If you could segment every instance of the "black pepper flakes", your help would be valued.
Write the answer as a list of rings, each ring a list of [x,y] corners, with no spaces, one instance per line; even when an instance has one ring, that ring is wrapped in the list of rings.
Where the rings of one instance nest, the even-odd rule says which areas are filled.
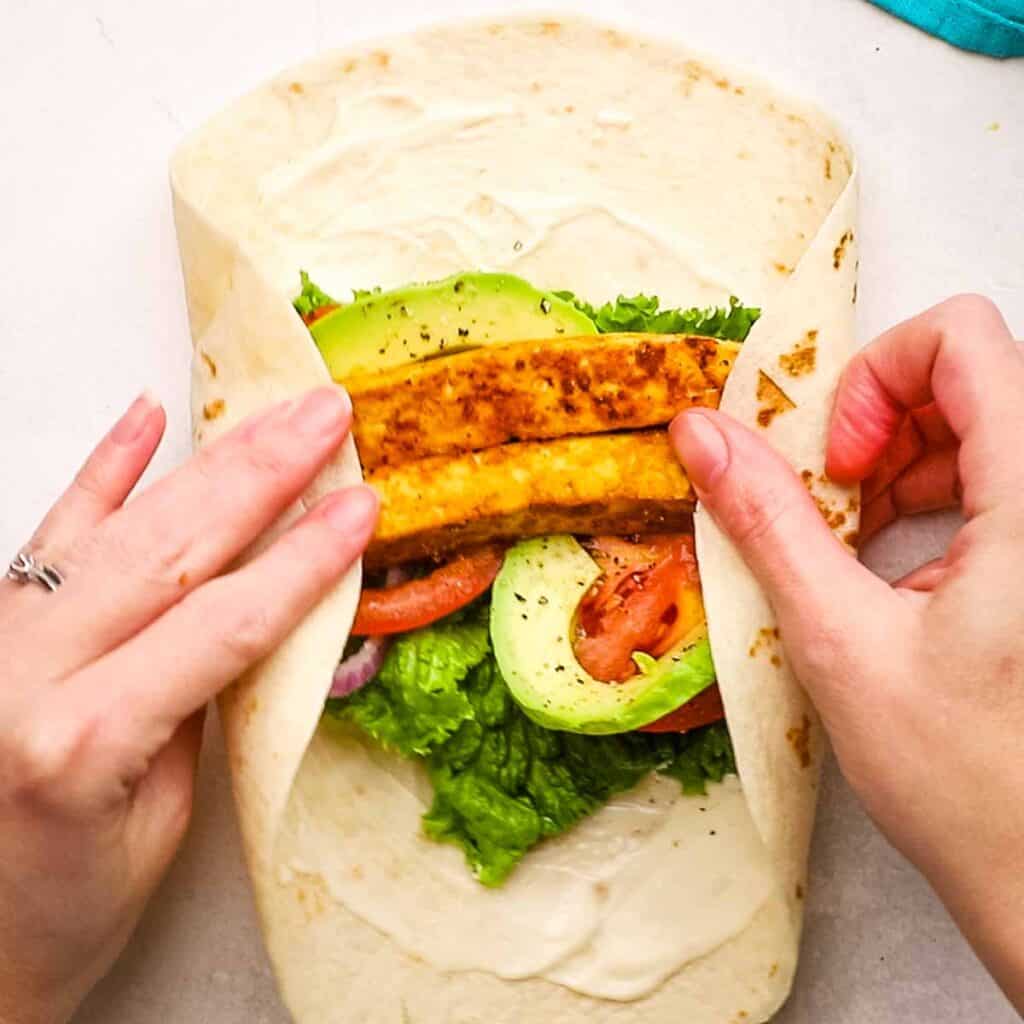
[[[540,302],[540,309],[543,314],[549,314],[551,310],[552,306],[550,301],[547,297],[543,297]]]

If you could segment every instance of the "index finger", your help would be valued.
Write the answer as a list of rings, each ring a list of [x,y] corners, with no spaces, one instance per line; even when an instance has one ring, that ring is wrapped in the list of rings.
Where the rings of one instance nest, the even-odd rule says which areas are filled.
[[[976,499],[1001,493],[1009,486],[1019,487],[1021,473],[1014,459],[1006,459],[1007,439],[1024,430],[1024,362],[998,309],[984,297],[967,295],[952,298],[887,331],[853,358],[842,376],[832,416],[826,466],[829,476],[838,481],[862,480],[873,471],[910,411],[934,403],[961,444],[961,477]]]

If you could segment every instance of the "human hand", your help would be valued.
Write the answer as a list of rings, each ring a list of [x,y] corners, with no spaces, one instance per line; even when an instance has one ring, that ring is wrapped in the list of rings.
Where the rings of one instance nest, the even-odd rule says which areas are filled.
[[[966,521],[943,556],[890,587],[853,559],[829,530],[793,469],[759,438],[723,414],[704,410],[683,412],[670,428],[678,453],[705,507],[736,545],[774,606],[789,663],[817,706],[847,780],[890,841],[920,868],[1018,1009],[1024,1011],[1024,661],[1024,360],[997,308],[983,298],[961,295],[887,331],[849,363],[839,387],[830,427],[827,473],[840,483],[864,480],[864,531],[871,534],[899,515],[960,504]]]
[[[367,487],[355,487],[327,496],[253,561],[227,572],[229,566],[303,491],[347,435],[352,415],[343,394],[327,387],[251,418],[127,505],[123,504],[161,441],[165,420],[162,409],[145,396],[137,400],[92,455],[27,546],[40,562],[55,564],[66,580],[55,593],[35,584],[0,580],[0,831],[0,1023],[45,1024],[65,1020],[120,952],[188,827],[205,703],[251,664],[272,650],[359,557],[374,528],[378,500]]]

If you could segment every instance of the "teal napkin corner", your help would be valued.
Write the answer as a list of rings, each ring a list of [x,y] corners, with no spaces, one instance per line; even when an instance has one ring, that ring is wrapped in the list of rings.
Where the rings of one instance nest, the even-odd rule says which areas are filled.
[[[870,0],[875,4],[933,34],[960,48],[1001,58],[1024,56],[1024,0]]]

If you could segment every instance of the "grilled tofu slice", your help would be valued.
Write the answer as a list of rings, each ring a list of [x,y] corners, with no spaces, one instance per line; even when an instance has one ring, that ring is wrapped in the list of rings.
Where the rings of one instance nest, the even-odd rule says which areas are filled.
[[[369,568],[386,567],[426,557],[438,557],[494,539],[516,539],[557,532],[624,534],[688,529],[696,500],[688,481],[672,451],[665,431],[659,430],[508,444],[453,456],[435,456],[398,466],[380,468],[365,475],[381,496],[381,519],[364,561]]]
[[[513,442],[638,429],[666,423],[681,409],[695,405],[716,407],[722,387],[740,347],[737,343],[686,335],[611,334],[492,345],[399,367],[379,374],[349,378],[344,382],[354,402],[354,436],[364,470],[400,465],[432,456],[482,450]]]

